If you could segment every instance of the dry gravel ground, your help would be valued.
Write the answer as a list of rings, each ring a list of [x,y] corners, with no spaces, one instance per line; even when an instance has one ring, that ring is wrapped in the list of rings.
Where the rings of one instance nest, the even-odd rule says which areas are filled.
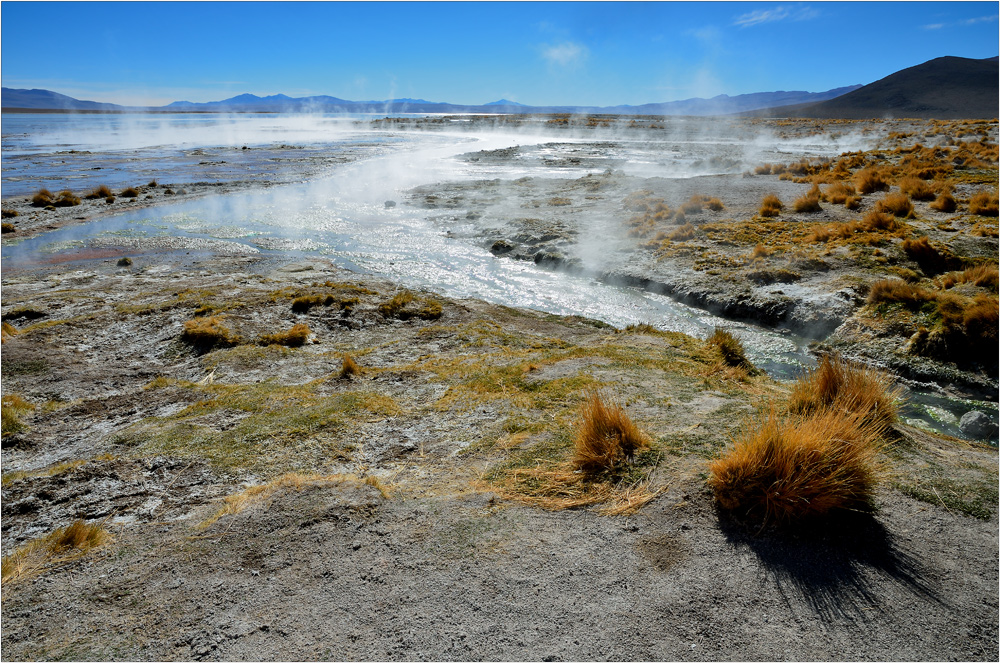
[[[707,462],[744,420],[787,390],[765,376],[743,379],[717,371],[702,342],[677,334],[620,332],[595,322],[439,298],[441,318],[400,320],[379,309],[399,290],[391,283],[341,272],[321,261],[285,266],[247,259],[147,256],[125,269],[108,260],[4,274],[4,313],[36,311],[11,318],[19,333],[3,343],[3,394],[17,394],[37,406],[3,442],[3,554],[79,517],[106,524],[114,540],[82,557],[3,584],[3,659],[287,660],[930,659],[996,660],[998,653],[998,558],[995,449],[900,428],[901,450],[887,459],[887,476],[874,516],[859,515],[786,534],[748,530],[718,515],[704,483]],[[653,439],[657,457],[645,476],[655,497],[630,515],[602,516],[599,506],[550,512],[534,505],[496,474],[515,461],[545,463],[564,451],[584,393],[596,385],[612,391]],[[215,313],[247,340],[306,322],[316,342],[297,348],[246,344],[199,354],[179,341],[184,324],[198,313]],[[327,476],[280,488],[244,510],[212,519],[230,496],[293,471]],[[294,314],[292,299],[315,290],[358,295],[349,313],[324,305]],[[350,352],[367,371],[351,381],[337,378],[343,352]],[[927,502],[901,492],[918,483]],[[971,487],[957,503],[943,491]]]

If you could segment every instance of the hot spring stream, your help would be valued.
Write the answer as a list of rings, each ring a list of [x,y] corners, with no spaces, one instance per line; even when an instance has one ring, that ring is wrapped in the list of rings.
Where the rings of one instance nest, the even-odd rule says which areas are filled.
[[[453,298],[477,298],[504,305],[601,320],[617,327],[640,322],[705,339],[716,326],[725,327],[741,339],[751,360],[777,379],[791,379],[816,362],[807,352],[807,339],[746,323],[726,320],[659,295],[632,288],[607,285],[587,276],[545,270],[532,263],[495,257],[486,248],[450,235],[424,212],[402,204],[407,190],[433,182],[521,176],[521,171],[499,173],[486,166],[457,162],[453,155],[529,143],[530,136],[489,136],[475,140],[465,135],[441,145],[441,134],[415,148],[396,150],[337,166],[322,177],[304,182],[210,197],[120,213],[85,224],[58,229],[2,248],[6,267],[28,266],[42,257],[98,249],[121,249],[122,255],[169,250],[296,258],[322,256],[351,271],[383,275],[408,287],[425,288]],[[958,436],[957,418],[974,406],[991,413],[993,405],[951,400],[925,393],[910,392],[904,419]]]

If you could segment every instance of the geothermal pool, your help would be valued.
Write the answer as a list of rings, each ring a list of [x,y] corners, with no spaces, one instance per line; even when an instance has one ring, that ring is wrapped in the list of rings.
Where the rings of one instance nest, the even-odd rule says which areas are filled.
[[[260,116],[12,116],[3,118],[3,196],[31,194],[41,187],[82,191],[105,182],[114,188],[156,179],[177,187],[204,181],[226,181],[236,184],[238,191],[111,213],[86,224],[72,225],[4,246],[2,256],[5,269],[29,267],[42,261],[70,262],[102,250],[133,256],[173,251],[297,259],[322,256],[347,269],[386,276],[408,287],[425,288],[453,298],[477,298],[509,306],[598,319],[618,327],[639,322],[704,338],[720,325],[741,338],[751,359],[777,378],[791,378],[812,362],[805,339],[750,324],[722,319],[651,292],[605,284],[591,276],[547,270],[528,262],[499,258],[462,231],[461,222],[442,225],[431,213],[406,203],[409,190],[434,184],[498,179],[579,177],[614,170],[636,177],[686,178],[701,175],[735,174],[764,161],[792,161],[805,156],[832,156],[872,140],[860,136],[820,137],[780,140],[764,132],[749,136],[723,124],[678,124],[677,130],[663,135],[616,133],[583,136],[546,131],[544,125],[527,123],[516,130],[474,129],[462,118],[432,132],[373,128],[368,118]],[[956,415],[968,410],[969,403],[915,393],[906,416],[957,435]],[[465,154],[510,149],[523,149],[521,158],[497,160],[460,158]]]

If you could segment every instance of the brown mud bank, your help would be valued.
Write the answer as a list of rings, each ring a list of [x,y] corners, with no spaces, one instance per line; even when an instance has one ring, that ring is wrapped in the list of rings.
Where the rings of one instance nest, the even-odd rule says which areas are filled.
[[[782,532],[744,528],[719,513],[705,482],[709,462],[741,427],[784,401],[789,388],[753,371],[733,369],[704,341],[643,326],[618,330],[598,322],[404,290],[388,280],[341,271],[322,259],[290,264],[256,258],[143,256],[124,266],[111,259],[4,275],[3,397],[3,651],[7,659],[525,659],[995,659],[998,649],[997,449],[896,425],[873,511]],[[649,438],[649,448],[617,472],[584,481],[566,470],[582,405],[595,389],[615,397]],[[52,534],[78,520],[103,528],[111,538],[87,550],[52,546]],[[346,355],[361,371],[344,371]]]

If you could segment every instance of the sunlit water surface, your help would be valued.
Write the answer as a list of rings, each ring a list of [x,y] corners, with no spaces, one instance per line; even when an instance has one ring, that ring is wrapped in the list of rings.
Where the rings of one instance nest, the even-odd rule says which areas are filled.
[[[3,248],[3,261],[8,267],[31,264],[42,257],[113,248],[132,255],[148,251],[177,250],[295,258],[320,255],[349,270],[386,276],[409,287],[426,288],[454,298],[477,298],[500,304],[601,320],[618,327],[641,322],[703,338],[720,325],[741,338],[751,359],[774,376],[788,379],[814,363],[802,338],[749,324],[724,320],[656,294],[633,288],[610,286],[587,276],[544,270],[531,263],[495,257],[484,248],[452,236],[418,210],[396,203],[412,187],[438,182],[533,176],[567,176],[565,169],[498,163],[470,163],[453,157],[473,151],[548,144],[554,137],[540,133],[386,133],[369,131],[353,121],[287,122],[273,116],[240,119],[231,125],[219,118],[156,119],[149,126],[93,120],[80,126],[49,126],[33,136],[31,122],[8,134],[9,123],[4,122],[4,189],[8,188],[8,151],[22,159],[12,173],[30,179],[33,159],[50,171],[52,147],[85,148],[92,153],[71,163],[116,163],[123,152],[134,151],[145,168],[185,170],[179,156],[192,151],[254,146],[297,144],[327,155],[341,151],[344,157],[307,181],[119,213],[97,221],[53,231]],[[621,141],[601,150],[575,175],[603,171],[602,157],[638,174],[692,176],[692,155],[743,154],[748,148],[723,137],[700,136],[663,144]],[[971,408],[969,403],[913,393],[905,416],[957,436],[957,417]],[[755,154],[815,155],[837,150],[814,140],[752,148]],[[977,404],[995,417],[995,404]]]

